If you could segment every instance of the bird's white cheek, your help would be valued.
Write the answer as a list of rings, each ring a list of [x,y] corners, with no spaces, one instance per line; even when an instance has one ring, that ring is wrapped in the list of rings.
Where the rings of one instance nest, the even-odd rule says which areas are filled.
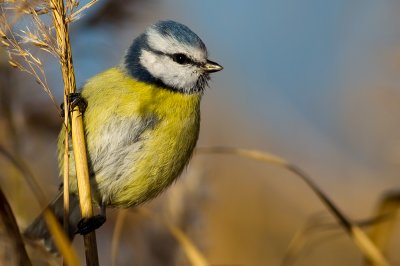
[[[157,60],[156,56],[152,53],[148,51],[144,50],[142,50],[140,57],[140,61],[141,65],[145,67],[148,71],[153,70],[155,67],[156,62],[157,64]]]
[[[140,57],[140,62],[150,73],[151,74],[155,77],[160,79],[164,76],[169,72],[167,67],[168,61],[166,57],[164,56],[159,56],[154,54],[154,53],[144,50],[143,50]]]
[[[194,66],[186,65],[180,65],[176,63],[170,58],[167,56],[160,56],[148,51],[143,50],[140,57],[140,62],[147,70],[153,76],[163,81],[166,85],[183,90],[190,89],[196,84],[198,78],[198,74]]]

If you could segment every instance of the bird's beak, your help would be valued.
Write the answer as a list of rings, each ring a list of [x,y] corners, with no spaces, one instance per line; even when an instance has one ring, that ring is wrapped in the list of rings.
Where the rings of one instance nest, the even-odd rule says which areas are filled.
[[[222,66],[215,62],[208,60],[207,60],[206,64],[203,65],[202,68],[205,72],[210,73],[221,71],[223,68]]]

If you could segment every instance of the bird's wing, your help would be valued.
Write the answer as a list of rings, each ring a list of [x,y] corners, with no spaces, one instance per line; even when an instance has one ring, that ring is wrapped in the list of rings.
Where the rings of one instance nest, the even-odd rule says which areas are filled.
[[[91,176],[103,176],[104,178],[111,177],[118,178],[126,169],[129,165],[130,167],[138,155],[137,153],[141,148],[145,140],[149,138],[147,132],[155,127],[160,119],[153,115],[149,115],[145,117],[137,117],[133,118],[129,117],[115,117],[112,119],[98,131],[94,132],[87,132],[88,159],[90,172]]]

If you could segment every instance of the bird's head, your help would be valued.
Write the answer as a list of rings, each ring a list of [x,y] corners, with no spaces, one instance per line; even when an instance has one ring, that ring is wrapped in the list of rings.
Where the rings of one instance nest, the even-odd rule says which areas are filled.
[[[184,25],[173,21],[160,21],[147,29],[144,33],[134,40],[125,57],[123,65],[129,74],[140,81],[156,84],[182,93],[202,93],[209,79],[209,73],[216,72],[222,70],[222,66],[209,60],[206,47],[200,38],[192,31]]]

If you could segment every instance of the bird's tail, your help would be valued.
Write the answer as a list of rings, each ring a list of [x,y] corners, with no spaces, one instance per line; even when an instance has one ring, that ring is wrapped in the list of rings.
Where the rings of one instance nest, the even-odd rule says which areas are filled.
[[[43,240],[46,248],[50,251],[54,253],[58,253],[54,242],[48,228],[42,213],[35,219],[32,223],[24,232],[24,236],[32,240]],[[71,242],[77,229],[77,225],[80,219],[79,201],[76,195],[70,194],[70,208],[69,225],[68,236]],[[55,199],[49,206],[53,211],[56,217],[62,226],[63,223],[64,210],[63,203],[63,193],[61,190]]]

